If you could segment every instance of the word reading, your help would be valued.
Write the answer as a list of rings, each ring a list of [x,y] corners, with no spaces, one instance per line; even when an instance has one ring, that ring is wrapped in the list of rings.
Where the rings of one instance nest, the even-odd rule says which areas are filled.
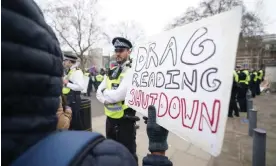
[[[183,90],[186,86],[191,92],[197,92],[198,87],[198,83],[202,89],[206,91],[211,92],[215,91],[220,87],[221,83],[222,82],[218,79],[213,79],[210,75],[217,73],[218,69],[216,68],[210,68],[201,73],[199,73],[196,69],[192,71],[192,74],[186,72],[182,72],[179,70],[168,70],[166,74],[165,74],[161,72],[151,72],[145,71],[140,74],[141,73],[134,73],[132,79],[132,85],[136,86],[137,87],[152,87],[170,89],[179,89]],[[176,81],[175,82],[175,78],[178,78],[179,76],[181,81],[180,83]]]

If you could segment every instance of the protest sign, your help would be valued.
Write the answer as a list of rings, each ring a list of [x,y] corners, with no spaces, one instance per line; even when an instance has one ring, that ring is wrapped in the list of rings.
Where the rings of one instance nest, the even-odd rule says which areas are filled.
[[[222,147],[232,84],[236,53],[240,30],[242,10],[239,6],[233,10],[186,25],[157,35],[150,38],[145,42],[138,44],[135,51],[133,52],[134,56],[132,70],[132,84],[128,89],[125,103],[132,108],[146,116],[148,105],[155,105],[157,112],[157,123],[182,138],[215,156],[219,155]]]

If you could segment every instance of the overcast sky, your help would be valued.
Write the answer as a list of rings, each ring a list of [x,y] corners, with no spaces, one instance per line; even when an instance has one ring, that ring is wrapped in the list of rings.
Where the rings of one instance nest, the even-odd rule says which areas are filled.
[[[130,20],[134,20],[138,23],[143,27],[147,35],[151,36],[152,35],[161,32],[167,24],[173,20],[176,17],[180,16],[188,7],[195,6],[201,1],[199,0],[99,0],[100,10],[101,17],[105,17],[107,22],[114,23],[119,21]],[[263,4],[262,7],[258,6],[258,12],[263,21],[268,22],[269,26],[265,27],[266,32],[271,33],[276,33],[276,12],[275,8],[276,4],[276,0],[263,0]],[[256,4],[257,0],[244,0],[246,7],[250,10],[256,11]]]
[[[129,21],[133,20],[142,27],[145,33],[145,36],[150,36],[162,32],[167,24],[173,21],[177,17],[178,17],[189,7],[196,7],[201,0],[98,0],[98,4],[97,9],[98,9],[101,20],[105,20],[101,23],[108,27],[109,24],[115,24],[121,21]],[[272,33],[276,34],[276,12],[275,8],[276,4],[276,0],[263,0],[262,5],[257,5],[257,0],[244,0],[246,6],[248,10],[255,11],[257,10],[258,14],[266,25],[265,28],[266,33]],[[48,3],[55,3],[55,0],[36,0],[38,4],[44,6]],[[105,53],[109,52],[112,47],[108,46],[105,44],[100,44],[100,46],[105,48]],[[70,2],[69,0],[65,2]]]

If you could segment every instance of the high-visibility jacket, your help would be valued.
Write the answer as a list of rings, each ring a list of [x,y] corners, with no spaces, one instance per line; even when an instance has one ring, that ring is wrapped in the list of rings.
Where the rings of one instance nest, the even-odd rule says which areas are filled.
[[[70,69],[66,76],[64,78],[69,80],[69,77],[76,71],[81,69],[75,68],[74,69]],[[71,89],[67,87],[63,87],[62,92],[64,95],[69,94],[69,93]]]
[[[244,82],[248,85],[250,81],[250,75],[248,70],[246,70],[242,71],[246,74],[246,82]]]
[[[124,110],[129,107],[128,106],[124,104],[124,101],[120,101],[120,102],[112,104],[105,104],[104,107],[105,115],[111,118],[115,119],[119,119],[123,117],[124,115]],[[107,85],[106,89],[109,90],[114,90],[118,88],[121,81],[125,75],[125,73],[121,73],[117,79],[114,79],[110,80],[108,76],[106,79],[106,85]]]
[[[99,74],[96,76],[96,81],[101,82],[103,81],[104,77],[103,75]]]
[[[253,81],[256,82],[258,78],[258,73],[256,71],[251,74],[255,75],[253,77]]]
[[[239,79],[239,77],[236,71],[234,69],[233,73],[234,77],[234,81],[238,83]]]
[[[239,83],[244,83],[248,85],[247,79],[247,75],[245,71],[240,71],[238,75],[239,75],[239,79],[238,77]]]
[[[258,73],[258,79],[260,80],[264,79],[263,78],[264,73],[263,70],[259,70]]]

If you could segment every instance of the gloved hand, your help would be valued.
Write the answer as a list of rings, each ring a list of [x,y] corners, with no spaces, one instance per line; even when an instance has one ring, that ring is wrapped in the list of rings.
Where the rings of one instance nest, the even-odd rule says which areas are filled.
[[[147,133],[149,140],[149,151],[152,152],[165,152],[168,148],[167,140],[168,134],[168,130],[167,130],[156,123],[156,110],[154,106],[150,105],[148,108],[148,117],[143,117],[144,120],[147,125]]]

